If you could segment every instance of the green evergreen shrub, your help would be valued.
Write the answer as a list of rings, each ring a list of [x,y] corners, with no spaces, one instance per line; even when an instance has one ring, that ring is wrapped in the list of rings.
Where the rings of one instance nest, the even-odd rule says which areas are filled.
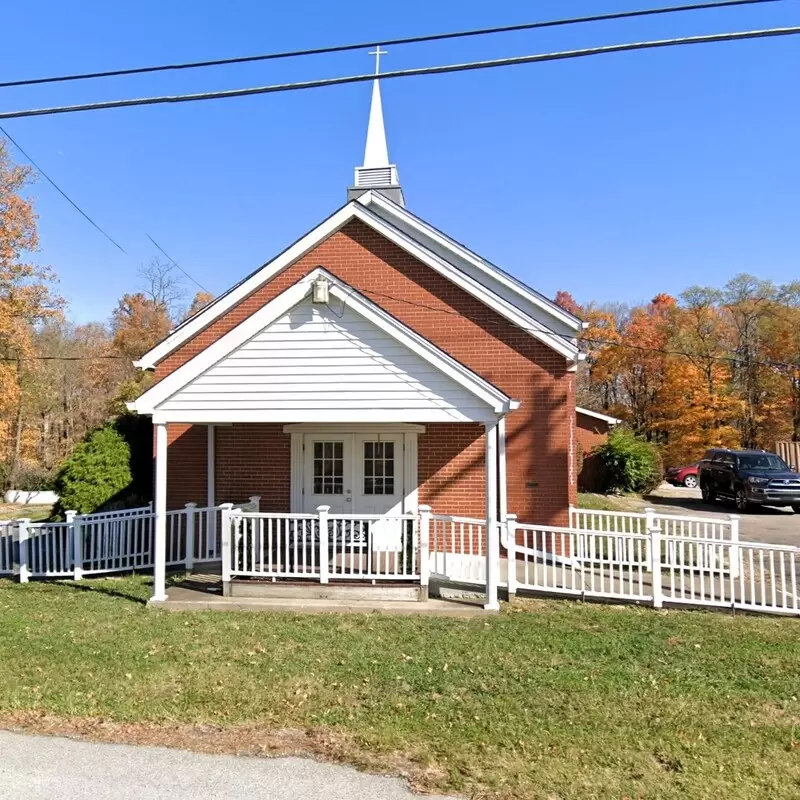
[[[600,481],[604,493],[623,492],[648,493],[658,486],[662,478],[661,460],[657,447],[634,435],[632,431],[626,428],[615,428],[610,434],[607,440],[592,451],[600,462]]]
[[[55,489],[60,499],[54,510],[54,516],[61,518],[66,510],[73,509],[82,514],[95,512],[105,504],[122,494],[131,484],[131,448],[116,424],[111,423],[90,433],[84,441],[77,445],[70,457],[60,467],[55,480]]]

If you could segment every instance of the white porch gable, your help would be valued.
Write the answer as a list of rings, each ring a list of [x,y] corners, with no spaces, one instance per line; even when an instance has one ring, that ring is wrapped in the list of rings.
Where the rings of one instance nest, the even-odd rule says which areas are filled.
[[[362,296],[318,269],[144,394],[133,406],[140,413],[152,413],[156,422],[314,421],[339,422],[437,422],[490,421],[515,406],[503,393],[439,350]],[[313,303],[310,291],[312,281],[321,274],[331,282],[329,304]]]

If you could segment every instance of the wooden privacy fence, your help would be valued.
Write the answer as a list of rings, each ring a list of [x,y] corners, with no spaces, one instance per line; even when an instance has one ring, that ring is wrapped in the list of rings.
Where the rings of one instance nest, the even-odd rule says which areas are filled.
[[[800,442],[785,441],[776,443],[776,453],[789,465],[795,469],[800,469]]]

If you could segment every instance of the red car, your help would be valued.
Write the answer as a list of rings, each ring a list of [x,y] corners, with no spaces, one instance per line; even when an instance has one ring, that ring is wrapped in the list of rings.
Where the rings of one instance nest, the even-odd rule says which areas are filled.
[[[666,472],[665,479],[671,484],[677,486],[683,486],[689,488],[696,488],[698,485],[698,464],[694,464],[689,466],[669,468]]]

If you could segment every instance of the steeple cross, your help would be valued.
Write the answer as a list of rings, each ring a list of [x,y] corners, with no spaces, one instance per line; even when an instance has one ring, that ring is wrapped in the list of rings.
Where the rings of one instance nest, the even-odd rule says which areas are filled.
[[[377,76],[379,73],[380,56],[388,54],[388,51],[382,50],[381,51],[380,46],[378,46],[375,51],[371,51],[367,54],[376,56],[375,73]]]

